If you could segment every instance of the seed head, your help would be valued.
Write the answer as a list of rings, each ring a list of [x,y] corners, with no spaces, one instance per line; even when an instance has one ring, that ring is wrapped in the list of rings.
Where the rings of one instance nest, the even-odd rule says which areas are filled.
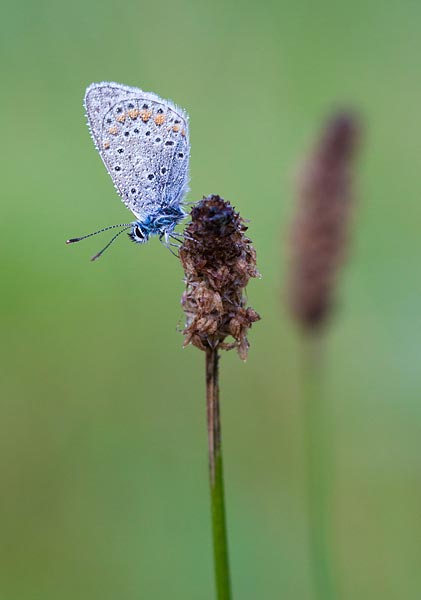
[[[256,266],[256,254],[250,240],[244,235],[247,228],[243,220],[230,204],[218,196],[214,195],[202,199],[191,211],[191,222],[185,230],[185,238],[180,250],[180,257],[185,273],[186,289],[182,297],[182,304],[186,317],[186,323],[183,333],[185,337],[184,345],[192,344],[202,350],[210,349],[228,349],[237,348],[240,358],[246,359],[248,347],[247,333],[252,324],[261,318],[255,310],[246,306],[244,290],[250,278],[259,276]],[[235,340],[229,343],[224,340],[229,336]]]
[[[289,283],[289,302],[291,311],[298,322],[307,330],[312,330],[324,324],[331,312],[337,272],[344,260],[346,253],[350,212],[353,203],[352,184],[353,159],[359,132],[359,123],[354,115],[347,113],[335,115],[330,119],[315,148],[304,164],[299,175],[297,190],[297,210],[291,233],[291,259]]]

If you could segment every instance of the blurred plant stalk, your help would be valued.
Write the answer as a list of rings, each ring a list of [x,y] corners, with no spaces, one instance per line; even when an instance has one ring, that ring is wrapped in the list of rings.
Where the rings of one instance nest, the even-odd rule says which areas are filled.
[[[337,275],[347,253],[349,223],[353,204],[352,182],[355,150],[360,128],[357,118],[352,113],[340,113],[332,116],[312,151],[300,169],[297,188],[297,209],[291,232],[290,256],[291,260],[288,285],[289,308],[302,333],[301,387],[302,391],[306,465],[307,501],[310,558],[315,596],[318,600],[332,600],[336,598],[337,571],[334,559],[332,518],[333,510],[332,496],[334,475],[334,453],[332,441],[333,430],[330,411],[326,401],[324,383],[327,366],[324,359],[324,349],[327,326],[333,311]]]
[[[244,234],[247,229],[243,220],[230,204],[218,196],[211,196],[202,200],[191,211],[191,222],[186,228],[184,240],[180,250],[180,258],[185,274],[186,289],[182,298],[182,304],[186,317],[186,323],[183,333],[185,337],[184,345],[192,344],[206,353],[206,398],[210,489],[216,596],[218,600],[231,600],[231,590],[224,492],[222,444],[219,397],[219,350],[236,348],[241,359],[246,360],[248,348],[247,333],[252,324],[261,318],[251,307],[247,308],[244,291],[250,277],[257,277],[256,255],[250,240]],[[228,336],[234,340],[229,343],[225,341]]]
[[[322,355],[324,342],[323,336],[315,334],[307,336],[302,342],[301,371],[301,385],[303,404],[303,421],[306,468],[306,484],[309,549],[313,584],[317,600],[332,600],[337,598],[336,587],[337,569],[335,564],[332,519],[334,511],[332,494],[334,485],[334,469],[331,414],[324,395],[324,378],[325,372]]]

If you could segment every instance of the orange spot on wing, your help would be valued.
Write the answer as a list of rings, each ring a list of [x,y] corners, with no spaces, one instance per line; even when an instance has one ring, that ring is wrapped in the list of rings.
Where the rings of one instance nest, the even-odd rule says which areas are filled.
[[[143,110],[139,112],[139,114],[143,122],[147,122],[150,118],[152,115],[152,111],[150,110]]]
[[[130,109],[132,110],[128,110],[128,115],[129,115],[132,120],[133,118],[133,120],[137,118],[139,114],[139,110],[137,109]]]
[[[113,126],[109,128],[109,133],[113,135],[117,135],[117,132],[118,130],[116,126]]]
[[[183,129],[181,133],[182,136],[185,137],[186,133],[184,129]]]
[[[156,124],[157,125],[159,126],[163,124],[165,120],[165,115],[161,114],[160,114],[156,116],[154,120]]]
[[[172,129],[174,132],[178,132],[180,129],[181,128],[177,125],[174,125]]]
[[[107,140],[105,143],[104,141],[104,147],[105,149],[109,149],[110,148],[110,144]]]
[[[121,123],[124,123],[126,118],[126,117],[125,113],[123,113],[117,117],[116,118],[117,121]]]

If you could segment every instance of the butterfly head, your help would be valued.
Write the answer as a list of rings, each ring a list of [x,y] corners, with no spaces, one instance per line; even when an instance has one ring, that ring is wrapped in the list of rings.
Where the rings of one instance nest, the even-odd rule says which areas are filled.
[[[132,224],[131,230],[128,234],[131,240],[136,243],[142,244],[147,242],[149,238],[149,232],[147,228],[143,227],[138,221]]]

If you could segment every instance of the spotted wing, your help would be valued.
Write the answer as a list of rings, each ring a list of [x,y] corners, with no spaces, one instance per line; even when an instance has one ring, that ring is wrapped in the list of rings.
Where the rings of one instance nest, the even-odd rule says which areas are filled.
[[[145,92],[139,89],[114,83],[101,83],[89,85],[85,97],[85,106],[91,134],[100,155],[123,201],[138,219],[142,219],[151,214],[155,214],[164,205],[179,206],[188,186],[189,146],[188,118],[185,112],[154,94]]]

